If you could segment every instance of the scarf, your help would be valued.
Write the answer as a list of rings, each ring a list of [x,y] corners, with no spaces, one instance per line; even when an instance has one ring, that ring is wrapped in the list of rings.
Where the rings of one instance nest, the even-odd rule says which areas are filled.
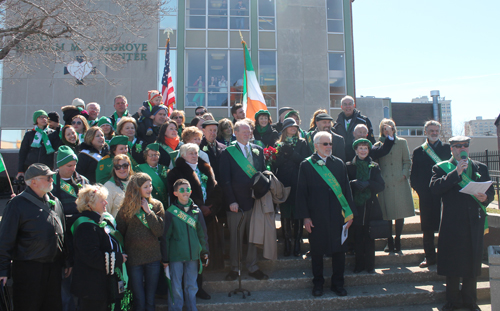
[[[165,136],[165,138],[164,140],[166,145],[170,147],[172,150],[176,150],[176,148],[178,145],[180,141],[179,137],[178,136],[174,138],[169,138]]]
[[[186,205],[180,203],[178,199],[177,202],[177,204],[178,206],[183,208],[186,213],[187,213],[187,212],[193,203],[192,199],[190,198],[189,197],[188,202]]]
[[[257,124],[255,129],[256,129],[259,134],[261,134],[261,136],[267,131],[270,126],[269,124],[266,126],[265,127],[261,127],[261,126]]]
[[[51,143],[47,134],[45,131],[41,129],[36,125],[34,129],[36,132],[31,147],[35,148],[39,148],[41,147],[41,143],[43,140],[43,144],[45,147],[47,155],[48,154],[50,154],[54,153],[54,149],[52,147]]]
[[[293,135],[295,136],[287,137],[286,137],[284,142],[293,146],[294,147],[296,146],[299,138],[298,137],[298,136]]]
[[[383,136],[380,136],[379,141],[381,141],[383,144],[387,138],[388,137]],[[393,143],[396,143],[396,133],[394,133],[393,136],[395,142]]]
[[[368,158],[364,160],[359,159],[356,155],[356,160],[354,164],[356,165],[356,179],[360,181],[368,181],[370,177],[370,170],[369,165],[370,163]],[[356,206],[363,206],[367,200],[371,197],[371,191],[369,187],[367,187],[362,190],[358,190],[354,192],[354,201]]]

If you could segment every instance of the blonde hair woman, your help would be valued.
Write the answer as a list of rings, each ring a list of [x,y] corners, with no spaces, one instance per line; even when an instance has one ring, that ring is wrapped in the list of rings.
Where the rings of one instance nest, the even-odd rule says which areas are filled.
[[[128,269],[132,291],[134,298],[134,304],[135,310],[155,310],[155,303],[154,298],[160,274],[160,262],[161,258],[160,245],[157,239],[162,236],[164,228],[164,209],[161,202],[152,198],[151,194],[152,188],[151,178],[145,173],[137,173],[130,178],[125,193],[125,197],[116,218],[117,226],[118,230],[122,233],[124,240],[124,244],[129,256],[128,260]]]
[[[129,157],[125,154],[118,154],[113,159],[112,178],[103,185],[109,190],[108,203],[109,203],[108,208],[109,213],[115,218],[122,204],[125,194],[125,190],[130,178],[134,173]]]

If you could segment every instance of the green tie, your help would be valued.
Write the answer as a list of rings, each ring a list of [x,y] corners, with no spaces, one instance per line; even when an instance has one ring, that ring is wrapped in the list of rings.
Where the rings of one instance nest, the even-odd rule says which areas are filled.
[[[253,167],[254,163],[253,158],[251,152],[251,151],[248,145],[245,146],[246,157],[248,160],[252,165]]]

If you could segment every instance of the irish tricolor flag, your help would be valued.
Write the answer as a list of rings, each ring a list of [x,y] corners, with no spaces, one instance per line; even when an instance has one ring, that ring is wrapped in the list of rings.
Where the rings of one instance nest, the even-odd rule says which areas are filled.
[[[264,97],[258,82],[247,46],[246,45],[245,41],[242,41],[244,52],[244,59],[245,69],[243,81],[243,103],[242,101],[243,108],[246,112],[246,117],[252,119],[253,119],[256,112],[262,109],[267,111],[267,107],[265,103]]]

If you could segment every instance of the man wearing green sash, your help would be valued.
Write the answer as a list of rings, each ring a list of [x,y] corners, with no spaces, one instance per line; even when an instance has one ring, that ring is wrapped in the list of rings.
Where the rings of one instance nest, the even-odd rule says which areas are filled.
[[[304,225],[309,234],[312,264],[313,280],[313,296],[323,296],[323,286],[324,282],[323,271],[323,255],[331,256],[333,272],[331,279],[331,290],[341,297],[347,295],[344,285],[345,255],[348,244],[341,241],[344,223],[347,230],[351,224],[355,210],[345,164],[339,158],[332,156],[332,140],[329,132],[319,131],[314,138],[315,153],[300,164],[296,200],[296,218],[304,218]]]
[[[435,237],[435,232],[439,231],[439,227],[441,216],[441,196],[432,195],[429,185],[432,175],[432,167],[436,164],[451,157],[451,153],[449,144],[442,143],[439,138],[440,136],[441,124],[433,119],[425,123],[424,128],[427,138],[424,143],[413,151],[410,179],[411,186],[417,193],[419,197],[419,203],[421,227],[423,234],[423,246],[425,254],[425,259],[418,265],[423,268],[436,264]]]
[[[483,251],[483,236],[487,231],[486,206],[493,200],[494,194],[493,185],[484,193],[479,193],[472,195],[459,192],[470,182],[484,182],[490,180],[488,169],[483,163],[472,160],[468,157],[469,151],[470,137],[458,136],[450,139],[452,158],[447,161],[436,164],[432,169],[432,176],[430,184],[431,194],[442,197],[442,214],[438,242],[437,273],[446,276],[446,304],[441,310],[455,310],[462,307],[478,311],[476,290],[477,284],[477,278],[481,273],[481,267]],[[462,286],[460,291],[460,278],[462,278]]]
[[[165,166],[158,164],[160,155],[158,143],[149,144],[144,152],[146,163],[137,165],[134,170],[137,172],[143,172],[147,174],[151,177],[152,181],[153,189],[152,194],[153,198],[159,200],[164,206],[168,206],[167,173],[168,170]]]

